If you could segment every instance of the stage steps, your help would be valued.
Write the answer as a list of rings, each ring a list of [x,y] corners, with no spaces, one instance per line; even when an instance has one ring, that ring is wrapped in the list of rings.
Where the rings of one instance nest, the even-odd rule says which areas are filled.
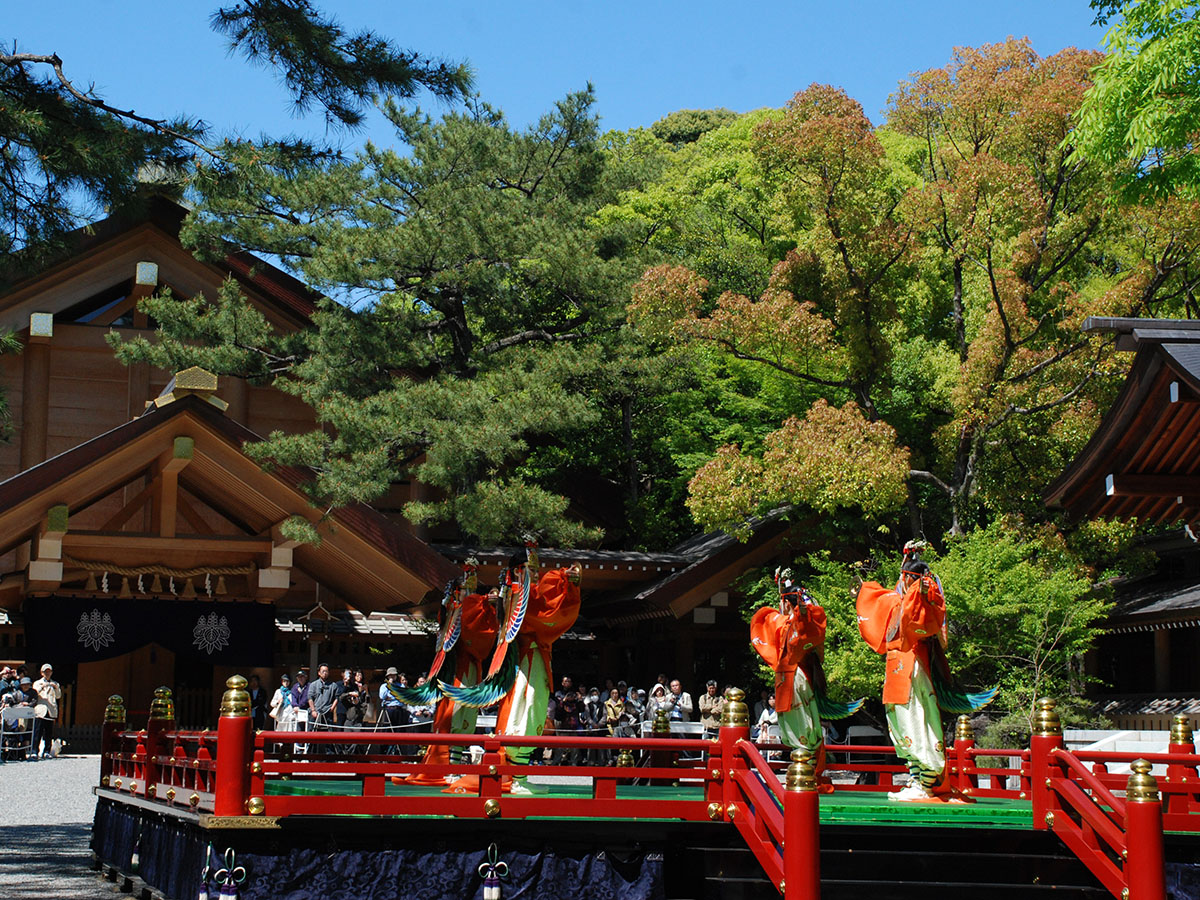
[[[1007,829],[849,828],[823,827],[821,832],[822,900],[892,900],[962,900],[1011,900],[1052,896],[1058,900],[1107,900],[1111,896],[1056,837],[1043,832],[1020,832]],[[666,875],[667,900],[769,900],[780,895],[766,879],[755,857],[735,833],[731,839],[710,840],[688,848],[669,863]]]

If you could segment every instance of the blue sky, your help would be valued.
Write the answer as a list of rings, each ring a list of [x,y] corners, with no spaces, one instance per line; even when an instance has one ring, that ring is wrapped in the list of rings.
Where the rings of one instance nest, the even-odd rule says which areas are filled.
[[[594,83],[603,127],[626,128],[649,124],[672,110],[723,106],[739,111],[784,104],[792,94],[816,81],[844,87],[878,123],[890,92],[910,72],[946,64],[953,48],[1027,35],[1044,56],[1068,46],[1096,48],[1103,37],[1085,0],[1009,0],[969,3],[942,0],[748,3],[667,0],[485,3],[444,0],[437,3],[317,2],[348,26],[373,28],[402,47],[472,64],[479,92],[519,126],[531,122],[567,92]],[[300,121],[291,115],[286,96],[271,74],[227,55],[222,38],[207,28],[208,17],[219,0],[124,0],[114,3],[45,0],[37,4],[7,1],[0,24],[0,37],[30,52],[59,52],[69,77],[81,84],[93,83],[111,103],[156,117],[182,112],[205,119],[220,133],[324,136],[320,115]],[[383,144],[391,141],[377,118],[365,133]]]

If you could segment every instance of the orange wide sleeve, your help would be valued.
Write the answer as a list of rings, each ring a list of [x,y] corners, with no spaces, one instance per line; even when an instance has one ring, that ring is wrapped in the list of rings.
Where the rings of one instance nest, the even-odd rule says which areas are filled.
[[[542,575],[530,600],[522,632],[529,632],[541,646],[548,646],[573,626],[579,615],[581,598],[579,586],[570,582],[567,568],[552,569]]]
[[[888,650],[887,634],[889,622],[902,601],[900,594],[875,582],[865,582],[860,588],[856,602],[857,617],[861,636],[875,652],[882,654]]]
[[[756,611],[750,623],[751,639],[752,646],[765,663],[774,670],[778,667],[781,658],[782,640],[780,633],[786,626],[786,619],[776,608],[765,606]]]

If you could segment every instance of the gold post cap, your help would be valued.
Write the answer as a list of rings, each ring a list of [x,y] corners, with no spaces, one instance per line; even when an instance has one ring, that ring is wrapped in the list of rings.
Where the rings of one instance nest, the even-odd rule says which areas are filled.
[[[1033,718],[1034,734],[1041,736],[1056,736],[1062,734],[1061,724],[1056,708],[1056,700],[1046,697],[1037,701],[1037,709]]]
[[[1193,730],[1188,716],[1184,714],[1176,714],[1173,718],[1170,733],[1170,742],[1173,744],[1191,744],[1193,741]]]
[[[174,713],[172,693],[169,687],[162,686],[154,690],[154,698],[151,704],[149,720],[170,720],[174,718]]]
[[[632,751],[628,748],[622,748],[618,754],[616,764],[619,767],[634,767],[634,759]]]
[[[235,675],[226,680],[227,689],[222,696],[220,711],[220,717],[250,717],[250,696],[246,690],[247,680],[239,675]]]
[[[1132,771],[1127,781],[1126,790],[1126,802],[1160,802],[1160,797],[1155,777],[1151,773],[1152,765],[1147,759],[1137,759],[1131,763],[1130,767]]]
[[[740,688],[732,687],[727,690],[725,696],[725,702],[722,708],[721,727],[737,727],[741,728],[749,726],[749,711],[745,699],[745,691]]]
[[[964,714],[957,717],[955,733],[955,739],[965,741],[974,741],[974,733],[969,716]]]
[[[791,761],[787,770],[785,786],[785,790],[794,792],[805,791],[814,791],[818,789],[815,767],[811,753],[803,748],[796,748],[791,753],[790,757]]]
[[[655,716],[652,728],[652,732],[656,734],[670,734],[670,724],[667,710],[660,708],[655,711]]]
[[[126,713],[124,705],[123,698],[119,695],[114,694],[109,696],[104,715],[104,722],[108,723],[123,724],[126,722]]]

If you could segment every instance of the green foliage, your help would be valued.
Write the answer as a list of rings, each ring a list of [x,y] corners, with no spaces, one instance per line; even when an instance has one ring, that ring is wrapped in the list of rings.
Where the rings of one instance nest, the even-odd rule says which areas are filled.
[[[313,497],[332,504],[374,499],[398,480],[413,477],[438,491],[432,499],[410,505],[406,514],[421,522],[455,521],[465,533],[486,541],[514,540],[530,529],[555,542],[592,542],[600,531],[569,520],[567,499],[544,484],[544,466],[524,467],[541,444],[594,426],[612,411],[599,405],[588,392],[633,365],[640,351],[620,337],[620,297],[633,274],[629,259],[604,256],[590,217],[635,175],[630,158],[609,174],[596,130],[591,89],[569,96],[532,127],[520,133],[509,128],[500,112],[478,101],[437,121],[389,103],[385,109],[408,153],[368,146],[352,158],[314,157],[276,145],[226,144],[221,163],[199,167],[195,183],[204,202],[184,226],[183,237],[205,255],[222,256],[232,246],[272,256],[306,282],[340,299],[322,302],[311,332],[289,337],[275,336],[230,284],[210,306],[202,297],[184,303],[152,298],[143,308],[163,324],[156,344],[134,340],[118,347],[123,358],[175,364],[194,361],[227,374],[268,380],[313,406],[320,428],[309,435],[273,435],[253,451],[259,459],[314,467]]]
[[[219,8],[212,15],[212,27],[230,38],[230,49],[242,52],[250,61],[279,68],[281,80],[292,95],[297,112],[306,112],[315,103],[322,105],[328,123],[354,127],[362,122],[365,102],[375,94],[411,98],[422,86],[443,100],[463,99],[472,82],[469,69],[462,65],[427,59],[415,52],[398,49],[389,41],[365,30],[350,35],[333,19],[322,15],[308,0],[243,0],[235,5]]]
[[[727,109],[720,108],[705,110],[681,110],[673,112],[655,122],[651,127],[651,131],[658,139],[677,147],[697,141],[704,134],[728,124],[737,118],[737,114]]]
[[[1056,535],[1048,533],[1022,533],[1015,523],[1000,521],[952,542],[943,556],[932,563],[944,586],[951,629],[951,644],[948,654],[952,671],[970,685],[999,685],[1001,691],[995,703],[996,710],[1019,716],[1030,728],[1036,701],[1041,696],[1068,697],[1081,695],[1088,679],[1082,673],[1082,654],[1091,647],[1109,606],[1104,597],[1093,592],[1087,571]]]
[[[1200,165],[1195,152],[1195,137],[1200,127],[1200,22],[1197,18],[1197,4],[1191,0],[1136,0],[1120,6],[1097,1],[1097,20],[1119,11],[1124,19],[1105,36],[1106,57],[1094,73],[1095,83],[1086,96],[1077,129],[1070,138],[1081,156],[1122,168],[1120,183],[1127,199],[1161,198],[1179,190],[1194,198],[1200,190]]]

